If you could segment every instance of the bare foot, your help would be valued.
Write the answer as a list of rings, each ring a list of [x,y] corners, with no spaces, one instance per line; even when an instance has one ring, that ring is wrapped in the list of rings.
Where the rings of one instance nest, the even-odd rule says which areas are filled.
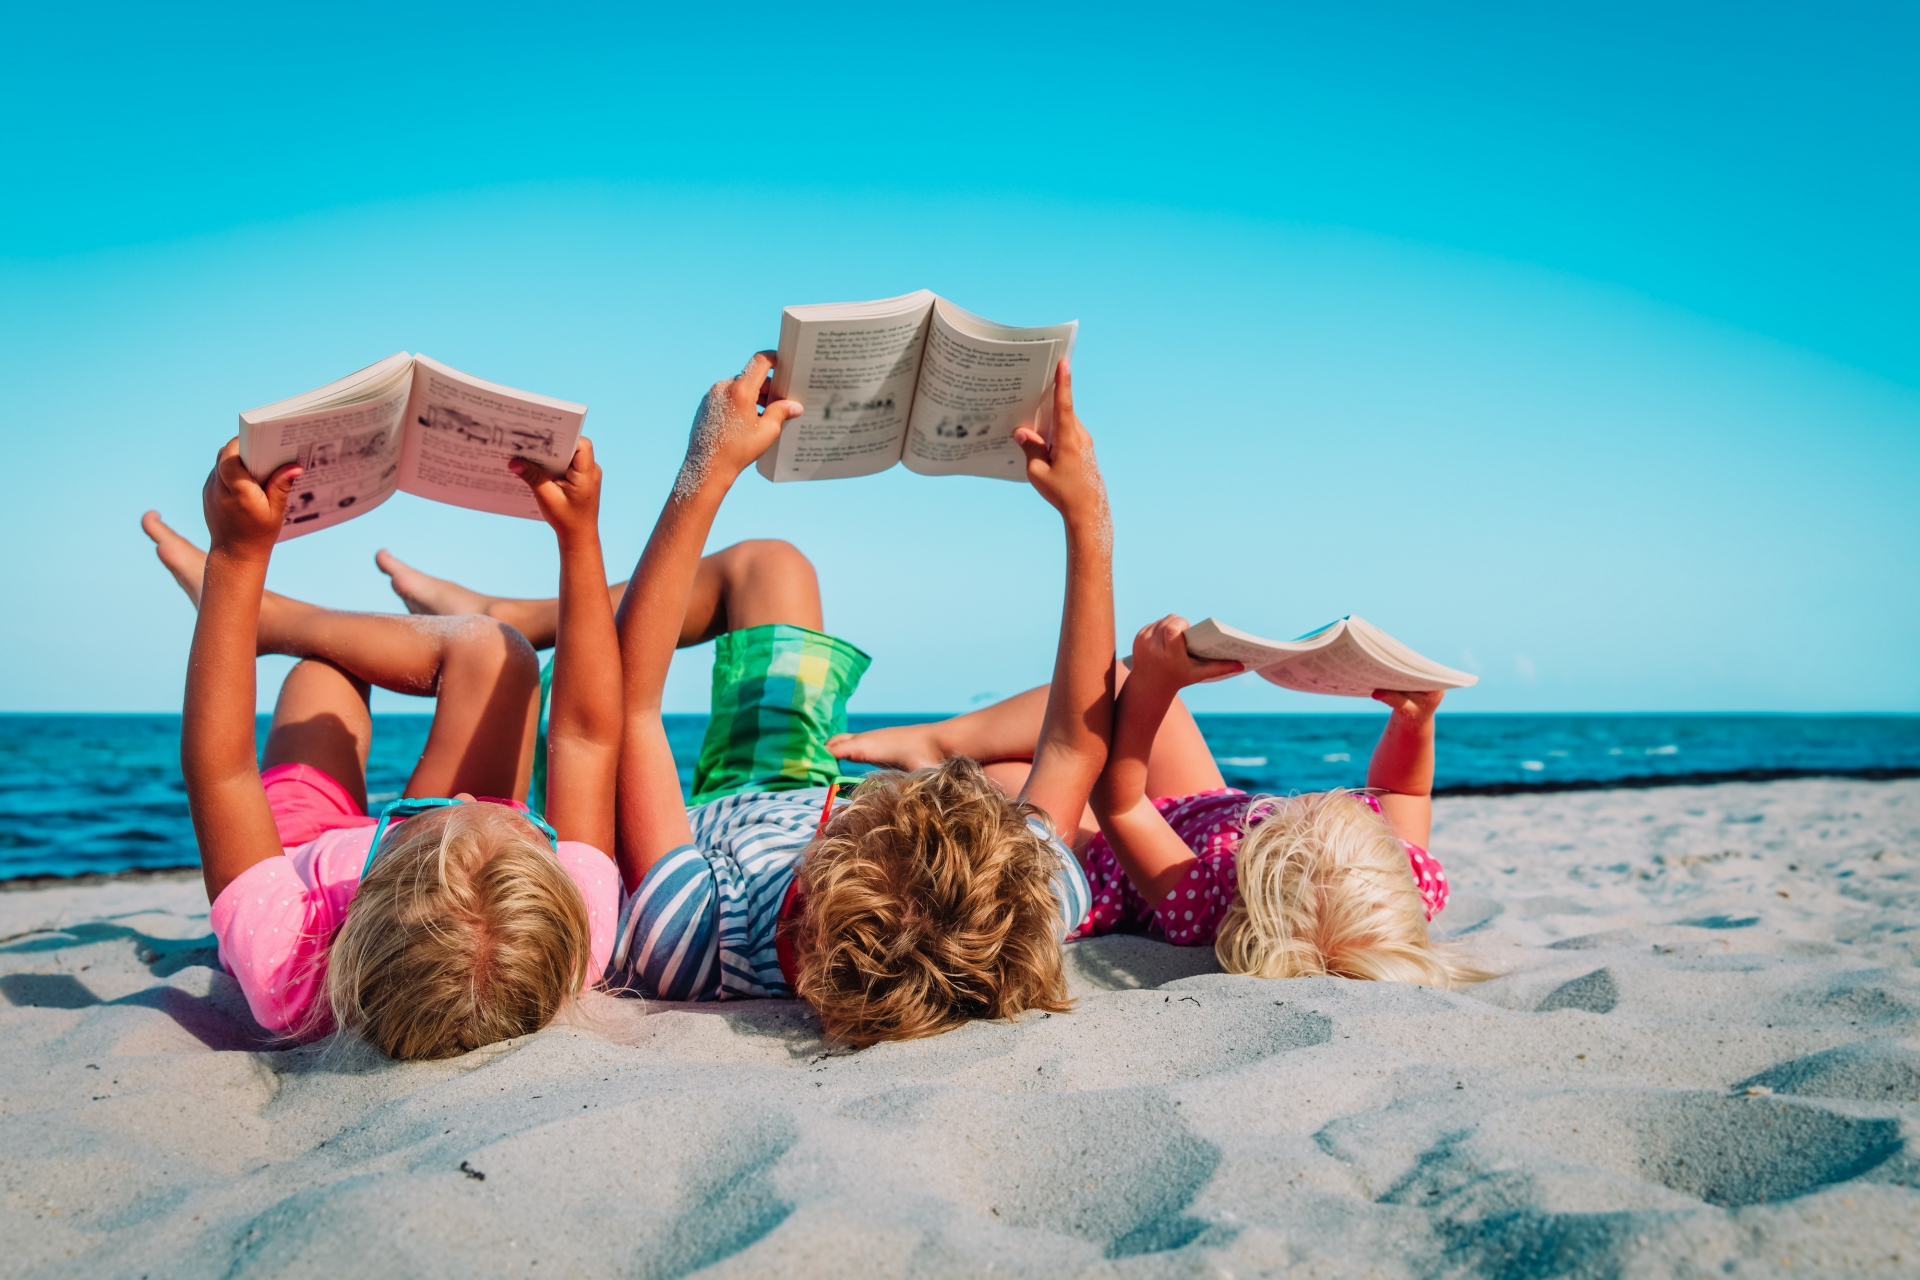
[[[441,616],[486,613],[492,598],[463,587],[456,583],[430,576],[408,565],[384,549],[376,553],[376,567],[389,576],[392,589],[411,614]]]
[[[828,739],[827,748],[837,759],[897,767],[909,771],[941,764],[950,755],[937,740],[936,723],[882,728],[859,733],[843,733]]]
[[[155,542],[158,557],[198,609],[207,554],[166,525],[157,511],[148,510],[141,519],[142,530]]]

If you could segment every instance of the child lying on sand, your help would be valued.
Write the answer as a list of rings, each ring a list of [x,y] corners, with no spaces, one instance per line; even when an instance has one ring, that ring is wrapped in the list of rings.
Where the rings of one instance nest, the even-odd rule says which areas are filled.
[[[267,1029],[311,1036],[340,1025],[398,1059],[440,1058],[540,1029],[602,972],[612,948],[619,878],[609,857],[620,732],[618,646],[596,532],[600,474],[585,438],[562,478],[516,462],[561,545],[562,574],[551,720],[552,777],[543,822],[526,814],[518,799],[525,791],[539,691],[535,655],[513,629],[484,618],[437,619],[334,612],[264,591],[265,576],[297,467],[281,467],[262,487],[245,470],[235,440],[223,448],[203,494],[211,547],[205,556],[149,512],[142,523],[198,610],[185,695],[181,757],[222,963],[237,979],[257,1020]],[[401,801],[378,820],[366,814],[364,769],[371,735],[369,685],[439,697],[427,744]],[[281,688],[260,769],[254,758],[255,657],[264,652],[302,657]]]
[[[1428,853],[1434,747],[1432,717],[1442,693],[1374,692],[1393,711],[1368,767],[1368,793],[1340,790],[1292,797],[1252,796],[1228,787],[1177,690],[1239,672],[1238,663],[1198,661],[1185,651],[1186,620],[1170,616],[1141,630],[1118,697],[1111,753],[1077,841],[1095,898],[1084,933],[1149,932],[1180,945],[1214,945],[1223,969],[1263,977],[1326,975],[1404,981],[1451,988],[1488,976],[1430,941],[1426,924],[1446,904],[1447,884],[1439,864]],[[1040,688],[951,721],[839,736],[828,745],[840,758],[913,767],[960,754],[982,759],[1001,785],[1018,786],[1045,690]]]
[[[935,1034],[968,1020],[1067,1008],[1060,942],[1084,917],[1090,897],[1079,864],[1054,832],[1076,824],[1106,755],[1112,634],[1110,543],[1104,490],[1061,363],[1051,444],[1027,427],[1017,433],[1032,485],[1062,514],[1068,543],[1068,589],[1051,697],[1035,720],[1031,767],[1014,802],[968,760],[866,777],[834,808],[838,768],[825,743],[845,722],[845,703],[870,661],[849,643],[824,634],[811,572],[715,584],[699,553],[726,492],[801,407],[789,400],[764,405],[772,354],[761,352],[738,378],[714,385],[701,405],[681,472],[619,608],[626,722],[619,775],[618,860],[627,889],[610,983],[649,997],[678,1000],[797,995],[815,1007],[828,1037],[856,1045]],[[660,716],[662,690],[675,645],[718,625],[712,715],[686,807]]]

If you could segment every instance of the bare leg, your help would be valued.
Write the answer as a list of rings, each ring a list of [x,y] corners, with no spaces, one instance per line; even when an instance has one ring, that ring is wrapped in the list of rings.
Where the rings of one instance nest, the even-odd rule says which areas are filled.
[[[484,595],[451,581],[430,576],[410,566],[384,549],[375,554],[377,567],[389,576],[391,588],[412,614],[430,616],[481,614],[509,624],[526,636],[536,649],[552,648],[558,628],[558,598],[524,599]],[[626,582],[609,584],[609,594],[616,609],[624,593]]]
[[[679,647],[702,643],[724,632],[770,622],[785,622],[820,631],[823,627],[817,580],[811,563],[791,544],[774,540],[754,540],[737,544],[702,558]],[[557,628],[558,602],[555,598],[529,599],[487,596],[448,580],[428,576],[383,550],[375,560],[411,613],[427,615],[484,614],[517,628],[538,650],[552,647]],[[608,585],[616,610],[625,591],[625,581]]]
[[[340,783],[363,811],[366,807],[365,770],[372,737],[368,684],[319,659],[305,659],[295,666],[281,685],[262,758],[262,769],[293,762],[317,767]]]
[[[836,736],[827,745],[839,758],[912,769],[929,766],[958,755],[991,764],[1031,761],[1048,698],[1048,686],[1039,686],[974,712],[929,724],[886,728]],[[1176,697],[1159,729],[1150,756],[1147,784],[1150,797],[1187,795],[1223,787],[1225,783],[1194,719],[1181,700]],[[1115,688],[1121,688],[1129,674],[1124,664],[1116,663]],[[1010,793],[1017,793],[1026,776],[1023,769]],[[990,775],[1002,782],[1001,774],[989,769]],[[1009,779],[1016,774],[1002,770]]]
[[[950,758],[963,757],[986,763],[1005,761],[1030,762],[1038,740],[1050,687],[1042,685],[972,712],[941,721],[837,735],[826,744],[838,758],[907,769],[930,767]]]
[[[738,543],[701,558],[678,644],[680,648],[700,644],[725,632],[781,623],[823,632],[824,622],[817,575],[810,561],[792,544],[778,540],[752,540]]]
[[[313,740],[325,740],[329,759],[344,767],[347,737],[321,724],[330,716],[350,731],[353,724],[340,691],[342,681],[360,690],[369,685],[439,699],[428,741],[406,789],[408,795],[451,795],[459,792],[522,798],[529,780],[538,709],[538,661],[524,637],[508,625],[485,617],[434,618],[335,611],[267,592],[262,602],[257,651],[320,660],[326,667],[302,662],[290,699],[282,750],[304,752]],[[205,555],[150,513],[142,521],[162,560],[196,604]],[[361,783],[363,792],[364,748],[356,747]],[[305,735],[292,726],[312,723]],[[323,767],[319,760],[290,756]],[[341,679],[330,681],[328,667]]]

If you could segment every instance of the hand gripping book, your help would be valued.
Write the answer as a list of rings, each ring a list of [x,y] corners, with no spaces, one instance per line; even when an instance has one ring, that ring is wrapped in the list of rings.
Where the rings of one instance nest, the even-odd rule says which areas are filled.
[[[834,479],[874,474],[897,464],[925,475],[970,475],[1024,481],[1025,459],[1011,433],[1027,421],[1045,436],[1050,432],[1053,383],[1057,362],[1072,351],[1078,321],[1030,329],[999,325],[963,310],[924,289],[908,295],[869,302],[792,306],[783,310],[773,394],[801,401],[806,412],[784,424],[779,440],[758,461],[760,473],[772,481]]]
[[[1411,692],[1460,688],[1477,684],[1478,676],[1444,667],[1414,652],[1362,618],[1349,615],[1292,642],[1267,640],[1208,618],[1189,627],[1185,634],[1188,652],[1196,657],[1239,661],[1274,685],[1302,692],[1367,698],[1377,689]]]
[[[241,459],[262,482],[279,466],[297,461],[304,470],[294,487],[280,541],[335,525],[374,508],[398,490],[467,508],[533,519],[541,517],[526,483],[505,466],[510,457],[526,458],[557,474],[568,468],[587,407],[477,379],[429,358],[401,352],[321,388],[240,414]]]

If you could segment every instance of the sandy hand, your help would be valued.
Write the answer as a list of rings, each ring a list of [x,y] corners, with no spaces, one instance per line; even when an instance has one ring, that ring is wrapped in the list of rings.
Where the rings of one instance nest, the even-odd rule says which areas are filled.
[[[562,539],[596,532],[603,471],[595,461],[591,441],[582,435],[577,441],[574,453],[565,472],[557,477],[549,474],[538,462],[520,458],[509,459],[508,466],[527,483],[544,518]]]
[[[268,555],[284,524],[291,487],[303,472],[296,463],[287,463],[276,470],[263,485],[254,479],[239,456],[240,447],[237,436],[223,447],[203,488],[203,509],[210,536],[210,551]]]
[[[687,453],[672,493],[683,502],[714,478],[728,485],[774,443],[785,420],[803,413],[802,405],[792,400],[770,401],[768,374],[775,364],[775,352],[757,352],[740,376],[714,384],[703,398],[691,429]]]
[[[1185,636],[1189,623],[1178,615],[1169,615],[1144,627],[1136,634],[1132,654],[1132,680],[1147,682],[1151,686],[1174,689],[1240,674],[1246,669],[1243,663],[1231,660],[1208,660],[1195,657],[1187,651]]]

